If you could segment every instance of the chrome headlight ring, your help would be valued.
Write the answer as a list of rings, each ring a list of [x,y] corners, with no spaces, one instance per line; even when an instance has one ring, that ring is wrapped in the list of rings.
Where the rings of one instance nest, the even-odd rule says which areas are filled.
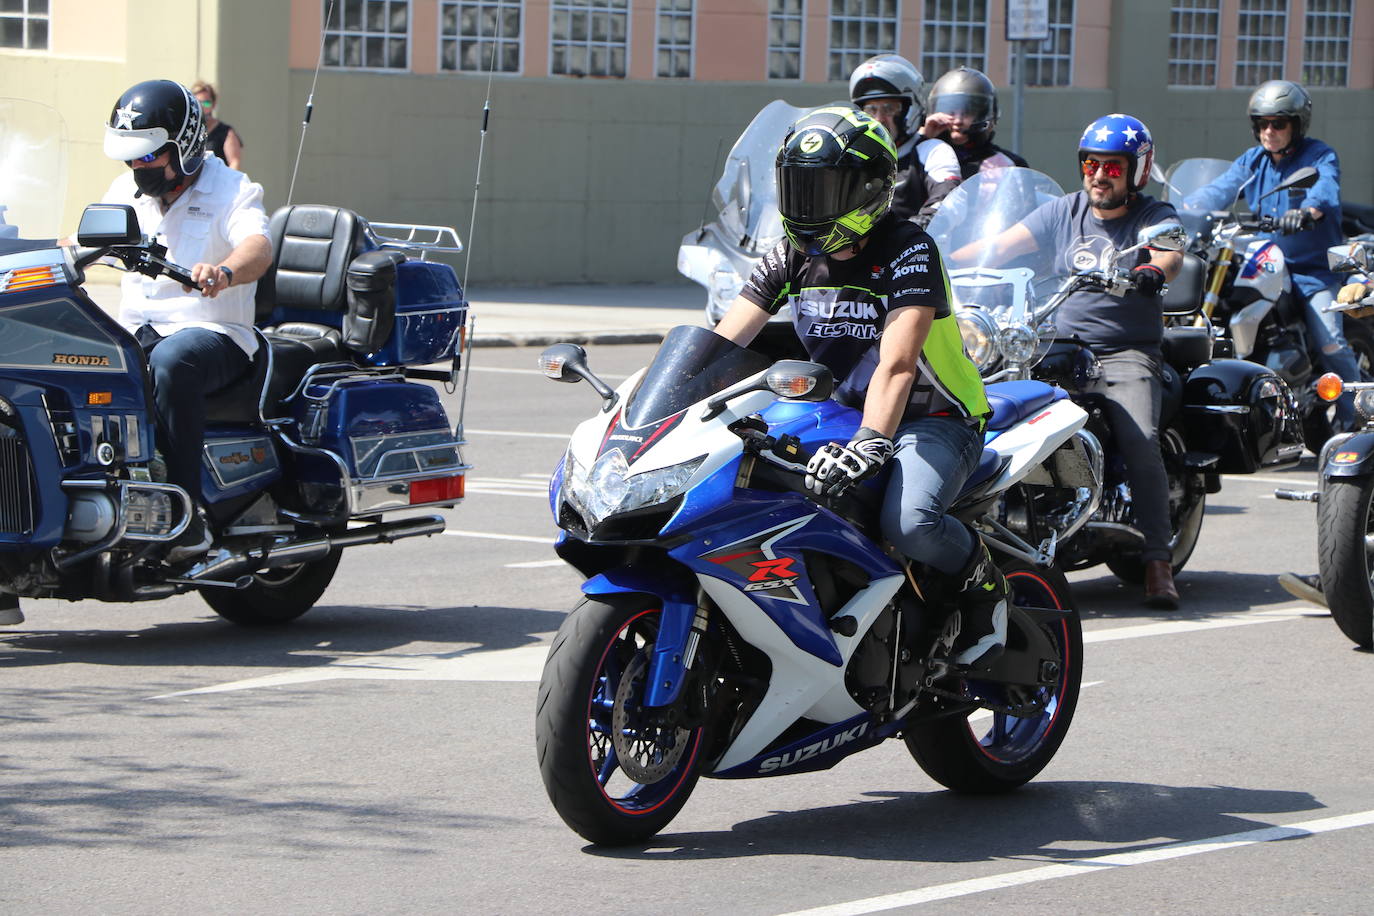
[[[983,309],[973,308],[959,308],[955,315],[966,353],[973,362],[981,374],[986,374],[998,361],[997,328],[993,319]]]

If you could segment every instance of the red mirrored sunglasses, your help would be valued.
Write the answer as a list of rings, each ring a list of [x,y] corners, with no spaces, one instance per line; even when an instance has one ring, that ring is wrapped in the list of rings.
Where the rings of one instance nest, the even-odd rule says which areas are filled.
[[[1121,178],[1126,168],[1124,164],[1116,161],[1104,162],[1091,157],[1083,158],[1081,163],[1082,171],[1085,176],[1094,176],[1100,167],[1106,177],[1112,179]]]

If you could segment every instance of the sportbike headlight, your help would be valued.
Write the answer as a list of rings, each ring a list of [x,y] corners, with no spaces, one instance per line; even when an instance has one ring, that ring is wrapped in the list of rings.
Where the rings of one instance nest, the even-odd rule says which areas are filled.
[[[564,486],[567,497],[589,527],[594,527],[610,516],[667,502],[680,494],[706,456],[702,456],[677,465],[630,475],[627,461],[619,448],[603,454],[588,471],[569,453],[568,462],[569,475],[565,469]]]
[[[989,315],[980,309],[962,308],[956,312],[956,318],[966,352],[981,374],[985,374],[994,364],[997,358],[996,336],[997,328]]]

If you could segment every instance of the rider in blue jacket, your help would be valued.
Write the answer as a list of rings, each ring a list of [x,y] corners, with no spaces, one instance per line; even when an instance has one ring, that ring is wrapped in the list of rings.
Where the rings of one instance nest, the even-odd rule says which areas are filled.
[[[1229,208],[1238,193],[1243,193],[1255,216],[1272,216],[1281,229],[1271,236],[1284,255],[1297,293],[1305,303],[1308,327],[1328,368],[1348,381],[1361,380],[1359,366],[1342,332],[1342,312],[1329,311],[1342,280],[1328,269],[1326,249],[1342,242],[1338,155],[1328,144],[1307,135],[1312,111],[1311,97],[1299,83],[1274,79],[1259,85],[1250,98],[1248,110],[1257,144],[1240,155],[1225,174],[1187,198],[1186,207],[1212,210]],[[1313,187],[1269,194],[1275,186],[1294,172],[1308,165],[1317,169],[1319,178]],[[1354,421],[1353,400],[1347,396],[1337,403],[1336,431],[1350,428]]]

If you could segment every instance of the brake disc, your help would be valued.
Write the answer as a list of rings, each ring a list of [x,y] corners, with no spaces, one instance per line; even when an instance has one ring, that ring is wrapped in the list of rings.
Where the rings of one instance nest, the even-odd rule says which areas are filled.
[[[612,742],[618,758],[619,766],[626,776],[641,784],[652,784],[664,778],[677,766],[688,746],[689,730],[647,723],[641,702],[643,682],[647,669],[647,651],[642,651],[636,654],[624,672],[617,687],[612,716]]]

